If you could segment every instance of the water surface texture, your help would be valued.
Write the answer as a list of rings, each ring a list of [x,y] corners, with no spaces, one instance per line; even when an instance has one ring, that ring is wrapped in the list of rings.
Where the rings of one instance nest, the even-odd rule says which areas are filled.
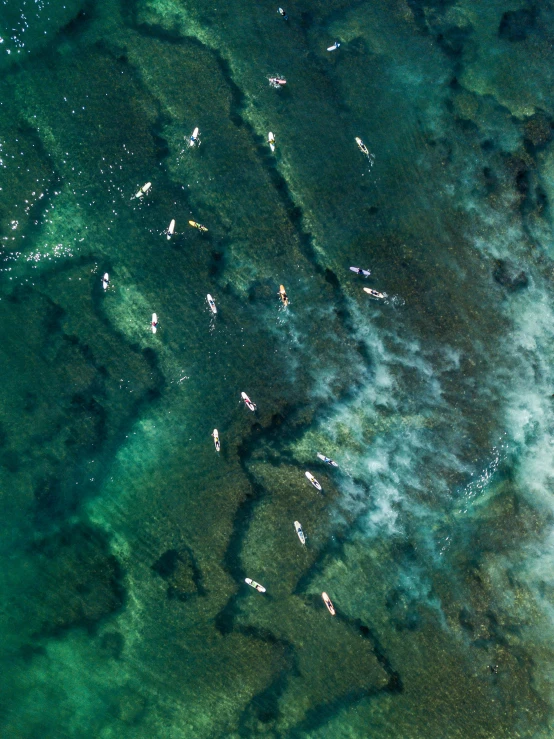
[[[0,736],[12,739],[180,739],[309,737],[313,739],[546,739],[554,733],[554,371],[553,220],[554,180],[554,4],[529,0],[294,0],[285,21],[270,2],[157,0],[4,0],[0,4],[0,305],[2,368],[0,395],[1,567]],[[247,576],[267,587],[263,596],[243,583]],[[242,390],[259,406],[252,414],[239,399]],[[292,524],[300,520],[308,541],[303,548]],[[187,145],[194,126],[200,127],[201,146]],[[373,271],[367,280],[348,270],[352,264]],[[336,617],[326,611],[322,590],[335,602]],[[284,284],[291,302],[285,309],[276,293]],[[319,451],[339,462],[335,469],[316,459]],[[306,481],[306,469],[321,482],[321,494]],[[268,78],[285,76],[287,85],[274,90]],[[365,294],[364,285],[387,295],[380,301]],[[222,442],[217,454],[210,434],[216,427]],[[208,310],[207,292],[217,301],[217,317]],[[153,183],[144,198],[133,197],[145,182]],[[189,219],[207,225],[205,234],[187,225]],[[360,153],[354,138],[364,140],[370,156]]]

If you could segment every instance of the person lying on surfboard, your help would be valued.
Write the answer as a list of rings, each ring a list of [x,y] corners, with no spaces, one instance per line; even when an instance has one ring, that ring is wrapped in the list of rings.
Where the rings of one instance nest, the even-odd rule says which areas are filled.
[[[253,580],[250,578],[245,578],[245,582],[255,589],[259,592],[261,593],[265,593],[266,592],[266,588],[257,582]]]
[[[361,138],[355,136],[355,140],[357,144],[360,151],[365,155],[369,157],[370,156],[370,152],[369,151],[364,143]]]
[[[373,289],[364,287],[363,290],[371,296],[376,298],[383,299],[387,297],[386,294],[381,293]]]
[[[134,196],[134,198],[138,198],[139,199],[143,197],[145,193],[147,193],[151,187],[151,183],[147,181],[138,191]]]
[[[300,541],[303,546],[306,542],[306,538],[301,525],[299,521],[294,521],[294,527]]]
[[[323,454],[318,452],[317,457],[326,463],[334,467],[338,467],[338,464],[330,458]]]
[[[246,405],[250,410],[254,412],[257,408],[256,404],[252,402],[248,396],[245,392],[241,392],[241,397]]]
[[[359,275],[366,277],[370,276],[371,272],[370,270],[364,269],[357,267],[350,267],[350,270],[354,272]]]
[[[190,226],[191,226],[198,229],[198,230],[202,232],[206,232],[209,230],[205,226],[199,223],[192,220],[189,220],[188,222]]]
[[[332,616],[336,615],[336,612],[332,602],[326,592],[322,592],[322,597],[326,606],[328,610]]]

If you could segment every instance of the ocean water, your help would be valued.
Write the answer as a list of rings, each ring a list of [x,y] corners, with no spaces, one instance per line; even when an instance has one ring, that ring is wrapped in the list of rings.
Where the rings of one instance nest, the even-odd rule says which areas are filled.
[[[554,112],[554,5],[548,0],[388,0],[291,3],[285,22],[272,4],[160,0],[3,0],[0,4],[0,315],[3,331],[0,433],[1,553],[0,736],[12,739],[196,739],[258,737],[373,739],[546,739],[554,734],[554,296],[553,292]],[[264,583],[263,596],[244,584],[245,576]],[[199,148],[186,142],[196,125],[202,134]],[[284,309],[276,293],[284,283],[291,303]],[[287,86],[274,90],[267,78],[285,75]],[[329,616],[321,592],[328,592],[338,613]],[[351,264],[372,270],[367,280],[348,270]],[[317,460],[317,451],[338,461],[337,470]],[[320,494],[305,479],[308,469],[323,485]],[[243,405],[241,390],[259,406],[254,414]],[[210,434],[217,427],[223,447],[217,455]],[[304,527],[306,547],[295,537],[294,520]],[[368,297],[364,285],[387,294],[382,301]],[[219,314],[210,314],[205,294],[213,294]],[[153,184],[143,199],[133,196],[146,181]],[[187,226],[191,219],[207,225],[207,234]],[[359,152],[354,137],[362,137],[371,156]],[[276,136],[275,154],[266,143],[269,130]],[[155,336],[149,324],[154,311],[160,320]],[[172,217],[176,235],[165,237]]]

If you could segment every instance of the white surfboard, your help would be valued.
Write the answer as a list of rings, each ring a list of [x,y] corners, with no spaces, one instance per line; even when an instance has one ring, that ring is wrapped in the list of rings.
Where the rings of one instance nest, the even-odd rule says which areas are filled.
[[[247,406],[251,411],[255,411],[256,409],[256,404],[253,403],[250,399],[245,392],[241,392],[241,397]]]
[[[354,272],[358,274],[360,274],[366,277],[370,276],[371,272],[370,270],[365,270],[357,267],[351,266],[349,269]]]
[[[189,139],[189,146],[192,147],[196,145],[198,143],[199,129],[198,127],[195,127],[192,134]]]
[[[151,187],[151,184],[152,183],[148,182],[139,189],[139,191],[135,194],[134,198],[142,198],[146,192],[148,192]]]
[[[273,133],[269,131],[268,136],[268,141],[271,151],[274,152],[275,150],[275,138]]]
[[[331,46],[326,49],[330,52],[336,50],[340,47],[341,44],[337,41]]]
[[[321,485],[309,471],[305,471],[305,475],[310,482],[317,490],[321,491],[322,489]]]
[[[365,155],[369,157],[370,156],[370,152],[369,151],[364,143],[361,138],[355,136],[355,140],[360,151]]]
[[[107,289],[109,285],[109,274],[107,273],[105,273],[102,278],[102,285],[104,290],[108,290]]]
[[[172,219],[167,230],[167,238],[169,241],[171,237],[174,233],[175,229],[175,219]]]
[[[299,521],[294,521],[294,524],[295,530],[297,534],[302,545],[305,545],[306,539],[301,525]]]
[[[156,334],[158,321],[157,314],[153,313],[151,323],[152,333]]]
[[[337,615],[333,604],[327,593],[323,592],[322,597],[327,608],[331,615],[333,616]]]
[[[217,314],[217,308],[214,300],[210,294],[207,294],[207,301],[209,306],[211,310],[214,315]]]
[[[363,290],[371,296],[375,298],[382,299],[386,297],[388,297],[384,294],[372,289],[364,287]]]
[[[338,464],[334,461],[321,453],[317,452],[317,457],[326,463],[334,467],[338,467]]]
[[[266,588],[260,584],[250,578],[245,578],[245,582],[255,589],[259,592],[261,593],[265,593],[266,592]]]

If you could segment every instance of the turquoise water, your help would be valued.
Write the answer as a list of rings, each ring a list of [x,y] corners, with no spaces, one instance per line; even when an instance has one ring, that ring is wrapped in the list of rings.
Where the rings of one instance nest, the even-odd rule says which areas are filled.
[[[505,0],[410,0],[290,4],[286,23],[269,3],[191,4],[182,0],[77,0],[60,3],[5,0],[0,6],[0,196],[2,364],[0,466],[2,512],[0,733],[2,737],[155,739],[269,737],[408,739],[552,737],[552,671],[554,626],[553,463],[554,437],[552,202],[554,196],[552,4]],[[373,270],[367,281],[348,271],[352,264]],[[258,404],[254,415],[239,400],[243,390]],[[332,619],[320,598],[327,591],[338,613]],[[317,460],[318,450],[338,461],[336,471]],[[201,147],[186,144],[195,125],[201,129]],[[264,596],[243,584],[246,576],[264,584]],[[321,495],[305,480],[307,469],[323,484]],[[365,295],[363,285],[387,293],[380,302]],[[284,74],[288,85],[276,91],[267,81]],[[284,309],[276,293],[285,284],[291,305]],[[302,548],[293,521],[301,521],[308,542]],[[216,455],[210,433],[218,428],[223,448]],[[187,225],[191,218],[209,227],[204,235]],[[362,137],[372,156],[361,155],[354,137]],[[143,199],[132,197],[146,181],[153,185]],[[210,314],[205,294],[213,294],[219,314]],[[168,241],[165,231],[174,217],[177,233]],[[269,130],[276,135],[276,153],[266,144]],[[160,320],[155,336],[149,327],[153,311]]]

